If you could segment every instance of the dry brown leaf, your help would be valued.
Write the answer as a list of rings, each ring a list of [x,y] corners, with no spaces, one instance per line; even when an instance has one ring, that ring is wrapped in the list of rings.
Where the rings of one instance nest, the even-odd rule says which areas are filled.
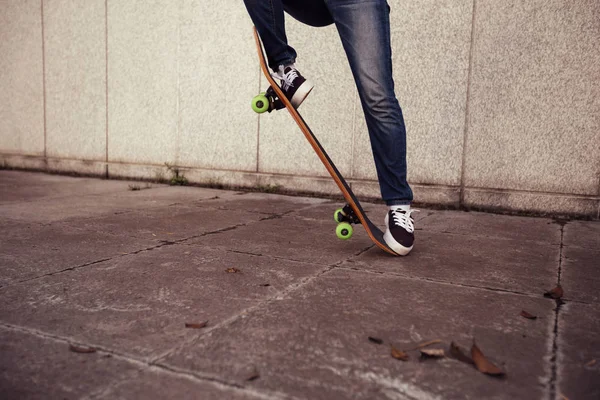
[[[585,364],[586,367],[590,367],[594,366],[597,362],[597,360],[595,359],[593,359],[591,360]]]
[[[237,268],[233,267],[229,268],[227,268],[226,271],[228,273],[238,273],[242,271]]]
[[[397,349],[396,348],[392,346],[391,349],[391,355],[392,357],[403,361],[407,361],[409,359],[409,355],[402,351]]]
[[[443,349],[420,349],[420,352],[423,357],[432,358],[441,358],[445,357],[445,353]]]
[[[379,338],[369,336],[368,339],[370,341],[377,344],[383,344],[383,340]]]
[[[524,310],[522,310],[520,314],[522,317],[533,320],[537,319],[537,316],[531,314]]]
[[[196,323],[185,323],[185,327],[187,328],[200,329],[206,327],[208,321],[202,321],[204,322]]]
[[[84,346],[79,346],[71,344],[70,343],[69,350],[76,353],[81,353],[85,354],[94,353],[96,352],[96,349],[92,347]]]
[[[563,289],[562,289],[561,285],[557,285],[555,288],[545,293],[544,292],[544,297],[555,299],[559,299],[563,297],[564,293]]]
[[[504,376],[505,372],[503,371],[488,360],[474,342],[471,351],[471,356],[474,363],[478,370],[483,373],[493,376]]]
[[[248,375],[245,380],[248,381],[252,381],[257,379],[261,376],[255,366]]]
[[[455,343],[456,342],[451,342],[450,349],[450,355],[459,361],[469,364],[474,364],[473,360],[463,352],[462,348]]]

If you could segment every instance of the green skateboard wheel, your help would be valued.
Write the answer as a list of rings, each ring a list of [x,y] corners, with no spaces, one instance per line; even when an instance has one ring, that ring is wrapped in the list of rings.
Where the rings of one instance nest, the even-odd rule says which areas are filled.
[[[267,97],[262,93],[253,98],[251,104],[253,111],[260,114],[265,112],[268,111],[269,107],[269,101]]]
[[[346,222],[342,222],[337,225],[336,230],[336,234],[338,238],[342,240],[346,240],[350,239],[353,233],[353,229],[351,225]]]
[[[342,208],[338,208],[334,213],[334,220],[339,223],[343,221],[343,218],[344,214]]]

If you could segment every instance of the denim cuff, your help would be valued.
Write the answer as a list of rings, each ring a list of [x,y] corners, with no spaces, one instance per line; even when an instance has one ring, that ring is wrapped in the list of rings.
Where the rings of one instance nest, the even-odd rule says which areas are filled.
[[[393,199],[391,200],[386,200],[385,202],[387,206],[406,205],[410,205],[412,201],[408,200]]]

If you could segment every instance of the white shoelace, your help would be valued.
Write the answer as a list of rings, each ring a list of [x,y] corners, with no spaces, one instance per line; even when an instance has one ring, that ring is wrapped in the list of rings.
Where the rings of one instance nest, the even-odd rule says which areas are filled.
[[[395,209],[397,210],[392,210],[392,216],[394,224],[401,227],[410,233],[414,232],[414,222],[411,216],[411,212],[417,212],[420,210],[412,209],[407,210],[409,211],[404,211],[400,209]]]
[[[291,87],[293,87],[293,81],[299,76],[295,68],[291,68],[287,74],[283,72],[284,68],[282,65],[277,73],[271,73],[271,76],[275,79],[279,79],[281,82],[282,88],[285,92]]]

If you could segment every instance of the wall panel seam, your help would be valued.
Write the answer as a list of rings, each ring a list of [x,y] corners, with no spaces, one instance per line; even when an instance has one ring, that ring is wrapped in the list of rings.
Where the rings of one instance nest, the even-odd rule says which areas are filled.
[[[45,41],[45,35],[44,12],[44,1],[42,0],[40,1],[41,17],[41,28],[42,50],[42,73],[43,107],[43,124],[44,146],[43,155],[45,159],[47,155],[47,116],[46,93],[46,78]]]
[[[471,77],[473,65],[474,39],[475,31],[476,5],[476,0],[473,0],[472,7],[472,12],[471,29],[469,47],[469,54],[467,74],[467,86],[465,102],[465,112],[463,132],[462,154],[461,167],[460,190],[459,201],[459,205],[463,205],[464,202],[465,182],[466,157],[469,120],[470,102]]]

